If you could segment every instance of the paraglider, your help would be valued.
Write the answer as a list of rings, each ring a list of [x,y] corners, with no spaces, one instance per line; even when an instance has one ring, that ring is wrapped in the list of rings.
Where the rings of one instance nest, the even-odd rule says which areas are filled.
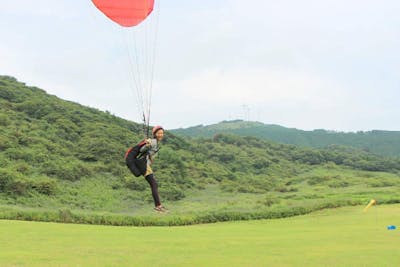
[[[145,138],[143,141],[129,149],[125,155],[126,164],[132,174],[138,177],[143,175],[149,184],[151,189],[156,211],[161,212],[167,212],[166,208],[162,206],[158,192],[158,185],[153,172],[151,166],[159,150],[164,133],[164,129],[160,126],[153,127],[151,139],[149,132],[152,91],[154,74],[155,52],[155,44],[157,40],[158,15],[154,19],[149,19],[154,9],[154,0],[92,0],[93,4],[107,17],[112,21],[118,24],[127,36],[126,41],[127,55],[130,65],[131,87],[135,92],[139,114],[143,121],[143,131]]]
[[[127,51],[126,55],[127,71],[129,85],[136,96],[136,100],[140,119],[143,121],[143,131],[146,138],[150,137],[150,120],[152,93],[153,86],[158,29],[159,5],[156,8],[154,0],[91,0],[97,9],[107,17],[112,22],[117,24],[117,33],[122,35],[123,42]]]
[[[153,10],[154,4],[154,0],[92,0],[95,6],[109,18],[120,25],[125,27],[129,27],[136,26],[149,16]]]

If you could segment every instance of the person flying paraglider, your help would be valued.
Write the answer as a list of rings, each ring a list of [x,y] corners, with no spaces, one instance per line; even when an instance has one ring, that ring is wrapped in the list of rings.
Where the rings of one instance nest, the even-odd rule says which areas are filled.
[[[152,131],[152,138],[146,139],[135,146],[129,149],[126,153],[125,157],[127,166],[133,174],[137,177],[143,175],[149,184],[151,189],[152,194],[155,206],[155,210],[159,212],[167,212],[167,209],[163,206],[162,206],[158,192],[158,184],[154,176],[153,171],[151,167],[157,154],[160,149],[160,144],[164,136],[164,131],[163,127],[159,126],[155,126]]]
[[[128,60],[130,69],[128,71],[132,77],[130,83],[132,91],[136,91],[137,105],[139,112],[139,116],[143,118],[144,134],[147,138],[135,146],[129,149],[125,155],[126,164],[132,173],[137,177],[143,175],[150,185],[155,205],[155,210],[161,212],[167,211],[161,204],[158,192],[158,185],[153,173],[151,166],[159,150],[159,145],[163,138],[164,130],[161,126],[154,127],[152,133],[152,138],[148,138],[149,134],[150,117],[155,60],[155,56],[158,27],[159,0],[157,8],[155,5],[155,0],[91,0],[97,9],[103,13],[108,19],[118,24],[125,36]],[[157,12],[150,19],[150,16],[155,8]]]

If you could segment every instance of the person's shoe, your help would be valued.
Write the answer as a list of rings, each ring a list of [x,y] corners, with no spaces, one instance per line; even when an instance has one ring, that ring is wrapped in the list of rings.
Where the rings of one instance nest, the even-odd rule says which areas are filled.
[[[154,208],[154,210],[158,212],[165,213],[169,211],[164,207],[161,205]]]
[[[166,213],[170,211],[169,210],[163,206],[161,206],[161,209],[164,210],[162,211]]]

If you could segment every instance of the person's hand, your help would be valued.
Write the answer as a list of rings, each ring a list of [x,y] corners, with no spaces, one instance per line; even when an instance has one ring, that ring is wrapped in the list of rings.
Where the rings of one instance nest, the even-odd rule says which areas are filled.
[[[146,144],[146,146],[150,146],[151,144],[151,139],[149,138],[145,140]]]

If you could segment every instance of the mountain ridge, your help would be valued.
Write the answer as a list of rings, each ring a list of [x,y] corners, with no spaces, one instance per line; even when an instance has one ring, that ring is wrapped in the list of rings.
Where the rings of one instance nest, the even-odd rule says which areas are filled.
[[[317,129],[310,131],[303,130],[295,128],[289,128],[274,124],[266,124],[259,122],[252,122],[240,120],[231,120],[209,125],[201,125],[185,128],[174,129],[170,131],[181,136],[198,137],[211,137],[216,134],[221,133],[227,133],[236,134],[242,136],[251,136],[280,143],[296,145],[304,147],[323,148],[332,145],[337,145],[350,146],[372,152],[380,155],[389,156],[395,156],[400,157],[400,131],[374,130],[368,131],[346,132],[321,129]]]

